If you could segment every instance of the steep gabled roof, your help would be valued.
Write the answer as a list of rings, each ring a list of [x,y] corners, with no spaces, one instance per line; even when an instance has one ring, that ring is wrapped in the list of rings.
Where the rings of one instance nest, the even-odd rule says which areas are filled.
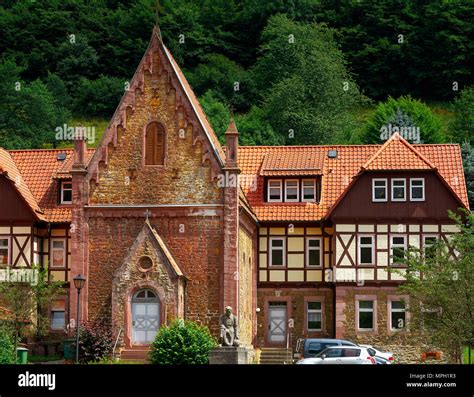
[[[43,212],[39,206],[37,201],[35,197],[32,193],[27,183],[23,177],[14,161],[9,152],[2,148],[0,148],[0,174],[2,174],[12,181],[15,188],[28,206],[31,210],[36,218],[40,220],[46,220]]]
[[[412,145],[407,142],[399,133],[395,133],[391,138],[384,143],[380,148],[361,168],[368,171],[391,170],[420,170],[435,169],[436,167]]]
[[[33,149],[31,150],[12,150],[7,152],[11,158],[26,185],[42,214],[41,220],[52,222],[71,222],[71,211],[70,207],[62,205],[58,205],[58,184],[55,178],[66,179],[71,179],[70,173],[73,161],[73,149]],[[95,149],[88,149],[86,161],[89,161]],[[62,161],[58,161],[58,154],[64,154],[66,158]]]
[[[220,167],[224,165],[225,156],[218,139],[187,80],[171,54],[162,41],[160,32],[158,27],[154,27],[149,44],[130,82],[129,88],[122,97],[100,141],[96,152],[91,160],[88,169],[90,179],[97,179],[98,168],[99,162],[106,161],[106,154],[108,143],[116,142],[117,130],[119,126],[125,126],[127,118],[127,107],[134,108],[136,97],[136,89],[143,91],[144,77],[146,71],[151,71],[153,67],[152,64],[153,53],[160,50],[165,56],[180,86],[180,88],[189,102],[217,161]]]
[[[330,211],[341,198],[354,180],[362,172],[370,171],[381,170],[426,170],[438,173],[448,188],[464,207],[469,208],[466,186],[464,177],[460,147],[456,144],[435,144],[411,145],[402,139],[396,137],[382,145],[345,145],[323,146],[243,146],[239,147],[239,167],[241,171],[241,185],[247,199],[258,219],[263,222],[280,221],[312,221],[325,218]],[[289,151],[296,154],[302,150],[312,151],[315,157],[323,159],[321,199],[319,203],[269,203],[264,201],[264,177],[259,173],[266,156],[270,155],[274,158],[285,158],[285,154]],[[326,156],[331,149],[337,151],[337,158],[331,158]],[[413,164],[408,163],[413,160]]]

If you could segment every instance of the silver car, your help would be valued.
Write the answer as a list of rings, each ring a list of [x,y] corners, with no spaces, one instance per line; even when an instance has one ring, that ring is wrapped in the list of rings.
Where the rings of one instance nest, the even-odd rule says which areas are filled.
[[[372,356],[367,348],[356,346],[329,346],[314,357],[300,360],[295,364],[352,364],[367,365],[376,364],[376,360]]]

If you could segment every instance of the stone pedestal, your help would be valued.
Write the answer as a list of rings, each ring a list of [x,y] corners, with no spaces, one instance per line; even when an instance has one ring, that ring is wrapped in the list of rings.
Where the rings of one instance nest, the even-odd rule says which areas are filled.
[[[210,353],[209,358],[209,364],[249,364],[250,362],[251,352],[249,348],[243,347],[239,347],[224,346],[213,349]]]

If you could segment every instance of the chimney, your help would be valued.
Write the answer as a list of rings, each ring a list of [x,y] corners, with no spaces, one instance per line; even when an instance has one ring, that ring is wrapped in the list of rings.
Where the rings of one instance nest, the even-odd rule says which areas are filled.
[[[86,164],[86,134],[82,133],[82,127],[79,133],[76,129],[74,141],[74,158],[73,169],[84,169]]]
[[[231,117],[228,127],[225,133],[226,147],[226,155],[225,168],[236,168],[238,163],[238,136],[239,134],[233,118]]]

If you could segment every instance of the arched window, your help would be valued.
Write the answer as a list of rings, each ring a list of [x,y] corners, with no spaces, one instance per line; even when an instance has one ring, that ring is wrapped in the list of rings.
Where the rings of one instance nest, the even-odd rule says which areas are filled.
[[[145,138],[145,165],[164,165],[165,149],[165,133],[164,128],[161,123],[156,122],[152,122],[146,127]]]

